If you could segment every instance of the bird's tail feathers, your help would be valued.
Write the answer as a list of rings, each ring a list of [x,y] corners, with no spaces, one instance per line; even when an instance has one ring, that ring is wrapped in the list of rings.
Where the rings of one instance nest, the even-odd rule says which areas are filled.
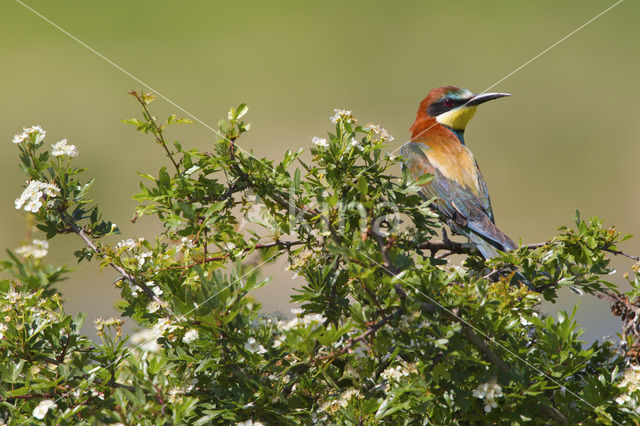
[[[467,226],[470,230],[468,237],[475,243],[480,244],[478,241],[482,240],[496,248],[503,251],[510,251],[516,249],[517,245],[505,234],[500,229],[499,230],[486,214],[468,221]],[[488,259],[494,257],[497,252],[492,256],[484,258]]]
[[[490,240],[470,229],[460,232],[471,241],[485,259],[490,259],[498,255],[498,250],[507,251],[513,250],[518,247],[507,236],[494,226],[493,225],[494,230],[500,235],[503,236],[500,243],[493,240]],[[516,270],[511,279],[512,284],[522,283],[532,290],[534,290],[534,288],[530,281],[521,273]]]

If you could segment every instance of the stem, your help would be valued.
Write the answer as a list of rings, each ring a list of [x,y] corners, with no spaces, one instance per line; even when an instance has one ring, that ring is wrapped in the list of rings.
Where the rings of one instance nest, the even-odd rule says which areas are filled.
[[[123,278],[132,283],[133,283],[143,290],[151,299],[157,302],[162,306],[165,304],[163,300],[158,297],[145,283],[141,282],[123,268],[109,261],[108,265],[118,272]],[[86,234],[83,229],[79,228],[76,224],[71,221],[66,221],[71,230],[79,236],[86,244],[90,248],[101,258],[104,259],[105,255]]]
[[[152,132],[156,140],[164,149],[168,157],[174,166],[178,174],[180,173],[180,169],[168,147],[164,138],[163,133],[161,128],[157,126],[156,121],[151,114],[147,107],[147,104],[137,92],[133,91],[129,93],[135,97],[138,102],[139,102],[143,109],[143,114],[145,119],[152,124],[153,127]]]

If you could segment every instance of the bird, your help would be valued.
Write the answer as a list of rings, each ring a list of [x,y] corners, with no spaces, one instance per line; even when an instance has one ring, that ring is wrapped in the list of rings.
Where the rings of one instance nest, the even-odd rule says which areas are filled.
[[[429,199],[433,198],[432,207],[444,223],[455,233],[466,237],[485,259],[490,259],[498,255],[500,251],[509,251],[518,247],[505,233],[496,227],[492,206],[487,186],[474,156],[465,143],[464,132],[468,123],[474,115],[478,106],[488,101],[510,96],[506,93],[486,93],[474,94],[469,90],[453,86],[444,86],[432,89],[420,104],[415,121],[410,129],[412,138],[400,147],[400,151],[404,165],[415,180],[427,173],[433,176],[432,180],[420,186],[422,195]]]

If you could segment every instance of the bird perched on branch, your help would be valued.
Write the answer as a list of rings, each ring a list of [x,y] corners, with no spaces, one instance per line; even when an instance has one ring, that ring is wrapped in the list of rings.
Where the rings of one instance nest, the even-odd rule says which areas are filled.
[[[465,144],[464,131],[467,124],[481,103],[511,95],[503,93],[484,93],[475,95],[468,90],[452,86],[446,86],[431,90],[418,109],[416,120],[411,128],[412,138],[400,148],[404,159],[404,164],[415,179],[427,173],[433,175],[433,179],[422,186],[424,195],[429,198],[437,197],[433,205],[439,215],[452,231],[468,238],[487,260],[497,255],[498,250],[509,251],[518,247],[512,240],[496,227],[488,190],[485,182],[472,153]]]

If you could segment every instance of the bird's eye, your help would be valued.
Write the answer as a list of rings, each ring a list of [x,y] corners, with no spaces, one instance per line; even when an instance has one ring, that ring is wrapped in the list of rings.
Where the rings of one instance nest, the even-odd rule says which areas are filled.
[[[444,106],[449,107],[453,106],[453,101],[449,98],[445,98],[443,102]]]

